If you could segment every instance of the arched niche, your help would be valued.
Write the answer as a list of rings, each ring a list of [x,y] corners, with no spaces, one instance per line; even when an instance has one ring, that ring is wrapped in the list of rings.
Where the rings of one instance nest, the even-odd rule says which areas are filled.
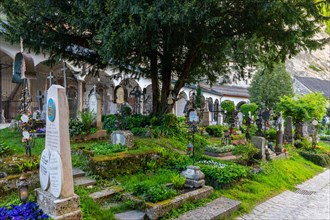
[[[15,55],[13,66],[13,75],[12,82],[17,83],[23,83],[23,80],[26,79],[32,79],[36,78],[36,72],[33,59],[30,54],[20,52]]]
[[[180,92],[178,96],[178,100],[176,102],[176,106],[175,104],[176,108],[175,111],[177,116],[179,117],[181,116],[185,116],[185,110],[187,103],[188,99],[188,95],[183,91],[181,92]]]
[[[246,102],[244,101],[240,101],[236,106],[236,110],[238,110],[239,111],[241,106],[244,104],[246,104]]]

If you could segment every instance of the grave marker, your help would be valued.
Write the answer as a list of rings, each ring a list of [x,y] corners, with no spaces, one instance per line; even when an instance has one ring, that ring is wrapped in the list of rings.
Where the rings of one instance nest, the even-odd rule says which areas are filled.
[[[46,133],[45,148],[41,155],[40,166],[40,172],[39,172],[41,188],[35,190],[38,204],[43,211],[55,219],[81,219],[80,201],[79,196],[74,194],[71,158],[71,150],[70,146],[68,122],[69,118],[69,112],[68,103],[65,90],[62,86],[56,85],[52,85],[48,91],[46,119]]]
[[[287,143],[293,144],[293,134],[292,121],[292,117],[290,116],[289,115],[286,119],[286,124],[284,132],[284,141],[289,142]]]
[[[99,129],[103,128],[102,127],[102,121],[101,104],[101,100],[100,96],[96,93],[96,87],[94,84],[93,88],[94,87],[93,93],[90,95],[89,102],[89,107],[90,111],[92,111],[96,116],[96,127]]]

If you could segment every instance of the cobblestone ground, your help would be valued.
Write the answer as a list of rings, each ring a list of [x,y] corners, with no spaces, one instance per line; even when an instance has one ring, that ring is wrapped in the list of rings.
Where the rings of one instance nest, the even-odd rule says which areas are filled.
[[[296,186],[297,190],[293,192],[291,191],[286,191],[279,195],[274,197],[259,205],[250,213],[237,218],[237,220],[250,220],[254,219],[259,220],[297,220],[295,219],[304,220],[330,220],[330,171],[326,169],[326,171],[305,182],[302,184]]]

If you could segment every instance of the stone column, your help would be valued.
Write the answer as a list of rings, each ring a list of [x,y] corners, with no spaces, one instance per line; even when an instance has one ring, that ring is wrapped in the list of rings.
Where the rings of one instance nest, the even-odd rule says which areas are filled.
[[[79,79],[77,80],[78,82],[78,86],[77,99],[77,103],[76,110],[78,116],[80,111],[81,112],[82,111],[83,101],[83,94],[82,85],[83,81]]]

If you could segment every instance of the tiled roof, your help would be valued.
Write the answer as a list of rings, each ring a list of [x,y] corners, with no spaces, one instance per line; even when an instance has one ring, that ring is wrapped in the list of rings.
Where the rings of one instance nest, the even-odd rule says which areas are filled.
[[[330,97],[330,81],[326,80],[318,79],[319,78],[303,77],[295,76],[296,80],[297,80],[310,90],[310,91],[315,92],[322,92],[324,96],[329,97]]]
[[[248,98],[250,97],[248,91],[248,89],[243,87],[234,86],[218,85],[214,85],[211,87],[208,85],[201,85],[202,88],[211,89],[209,90],[215,91],[222,94],[223,96],[227,96],[240,97]]]

